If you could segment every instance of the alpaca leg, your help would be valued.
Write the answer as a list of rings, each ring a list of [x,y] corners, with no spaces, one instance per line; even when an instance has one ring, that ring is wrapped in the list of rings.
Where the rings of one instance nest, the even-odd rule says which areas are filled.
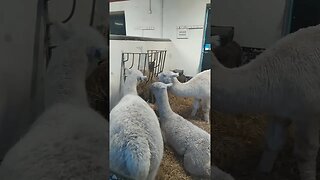
[[[193,109],[191,115],[193,118],[195,116],[199,108],[200,104],[200,99],[196,99],[196,97],[193,102]]]
[[[202,109],[204,113],[204,120],[207,122],[211,121],[210,120],[210,99],[202,99],[201,101],[202,105]]]
[[[319,126],[318,121],[314,121],[310,122],[304,121],[305,122],[298,121],[300,122],[295,122],[295,147],[294,152],[297,158],[298,167],[300,175],[301,180],[316,180],[316,159],[319,147]]]
[[[285,143],[287,128],[289,126],[290,122],[289,120],[279,119],[273,119],[268,122],[268,125],[266,133],[266,148],[264,151],[259,164],[258,168],[259,172],[269,173],[272,169],[279,152],[283,147],[284,143]]]
[[[203,160],[199,159],[200,158],[194,155],[197,154],[200,152],[189,151],[186,151],[183,158],[184,158],[183,161],[184,168],[186,171],[194,176],[209,177],[210,175],[210,161],[204,163]],[[205,160],[207,160],[206,158]],[[209,158],[210,160],[210,157]]]

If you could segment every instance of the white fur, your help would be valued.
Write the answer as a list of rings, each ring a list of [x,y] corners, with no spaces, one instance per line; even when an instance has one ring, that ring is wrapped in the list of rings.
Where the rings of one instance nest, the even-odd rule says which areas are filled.
[[[123,84],[123,96],[119,103],[111,110],[110,115],[110,170],[115,173],[128,178],[136,180],[152,180],[156,177],[163,155],[163,140],[158,119],[155,113],[148,104],[142,98],[138,96],[136,88],[137,84],[137,80],[146,78],[139,70],[131,70],[125,69],[126,76],[126,80]]]
[[[106,43],[101,35],[96,31],[88,27],[82,27],[75,29],[68,28],[60,24],[53,24],[57,29],[57,33],[61,38],[61,42],[55,51],[51,59],[46,77],[46,107],[45,111],[35,122],[25,136],[18,141],[16,145],[12,147],[6,155],[0,167],[0,178],[6,180],[37,179],[93,179],[102,180],[107,178],[107,156],[108,124],[104,118],[89,107],[85,91],[85,82],[86,74],[89,64],[97,64],[91,56],[90,50],[96,49],[106,52]]]
[[[212,172],[211,179],[216,180],[234,180],[234,178],[229,174],[223,171],[217,167],[215,166],[212,167]]]
[[[204,112],[204,120],[208,122],[209,122],[210,116],[210,88],[211,70],[207,70],[198,74],[191,79],[185,83],[180,83],[177,79],[178,73],[168,72],[163,72],[158,75],[159,81],[166,83],[173,83],[173,87],[169,87],[169,92],[177,96],[188,97],[194,97],[193,108],[191,115],[194,116],[199,108],[201,102],[202,109]]]
[[[292,120],[295,130],[295,153],[297,157],[301,180],[316,180],[316,158],[319,146],[320,94],[320,25],[299,30],[285,37],[261,54],[254,60],[247,64],[238,68],[230,69],[223,67],[215,58],[214,60],[212,89],[213,95],[214,106],[216,110],[233,113],[264,113],[275,117],[268,131],[268,148],[265,152],[259,166],[260,170],[269,172],[272,168],[273,164],[278,152],[281,148],[284,140],[285,130],[288,125],[285,121]]]
[[[160,123],[164,138],[166,143],[172,147],[179,155],[183,156],[184,160],[184,166],[187,171],[192,175],[204,177],[209,178],[210,176],[210,134],[206,132],[172,111],[168,100],[167,87],[173,84],[165,84],[161,82],[156,82],[151,85],[151,90],[155,96],[156,102],[160,117]]]

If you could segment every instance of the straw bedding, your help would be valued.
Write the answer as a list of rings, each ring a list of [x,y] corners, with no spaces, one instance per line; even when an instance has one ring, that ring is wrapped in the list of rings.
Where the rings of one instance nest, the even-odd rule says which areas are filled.
[[[228,115],[217,112],[213,112],[213,117],[215,121],[212,132],[213,146],[213,151],[214,163],[222,169],[232,175],[237,180],[299,180],[297,167],[293,153],[293,148],[292,127],[290,126],[288,133],[287,141],[284,148],[279,155],[279,156],[275,163],[274,170],[269,174],[261,174],[257,173],[256,169],[263,151],[265,141],[264,137],[267,119],[265,116],[250,116],[246,115],[236,116]]]
[[[108,115],[108,106],[109,102],[108,101],[109,97],[108,92],[108,84],[107,77],[108,79],[107,72],[107,62],[103,62],[103,63],[99,65],[97,69],[87,78],[86,83],[86,87],[88,98],[88,100],[92,108],[94,109],[103,116],[107,119]]]

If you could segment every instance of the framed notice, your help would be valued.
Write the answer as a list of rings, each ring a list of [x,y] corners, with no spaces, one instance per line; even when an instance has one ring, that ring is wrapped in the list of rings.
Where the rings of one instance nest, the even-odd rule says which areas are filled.
[[[188,39],[189,31],[189,29],[187,28],[180,28],[182,29],[178,28],[177,31],[177,39]]]

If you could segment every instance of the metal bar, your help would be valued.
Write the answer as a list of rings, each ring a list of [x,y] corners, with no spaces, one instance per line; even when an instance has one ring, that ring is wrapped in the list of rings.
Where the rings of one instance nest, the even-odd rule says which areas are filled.
[[[132,68],[134,64],[134,55],[136,54],[132,54],[133,59],[132,57],[132,63],[129,69],[133,69]]]
[[[162,68],[162,61],[163,61],[162,57],[162,53],[160,50],[159,55],[159,66],[156,74],[155,75],[155,76],[159,76],[158,75],[160,72]]]
[[[138,63],[138,71],[140,68],[140,64],[141,54],[139,54]],[[144,75],[144,70],[143,73]]]
[[[91,14],[90,21],[89,25],[92,26],[93,26],[94,18],[95,9],[96,5],[96,0],[93,0]]]
[[[63,23],[67,23],[73,16],[75,11],[76,5],[76,0],[73,0],[73,3],[71,11],[69,15],[66,19],[61,22]]]
[[[161,71],[162,73],[163,71],[166,58],[166,55],[167,51],[163,51],[164,54],[163,59],[163,65]]]

